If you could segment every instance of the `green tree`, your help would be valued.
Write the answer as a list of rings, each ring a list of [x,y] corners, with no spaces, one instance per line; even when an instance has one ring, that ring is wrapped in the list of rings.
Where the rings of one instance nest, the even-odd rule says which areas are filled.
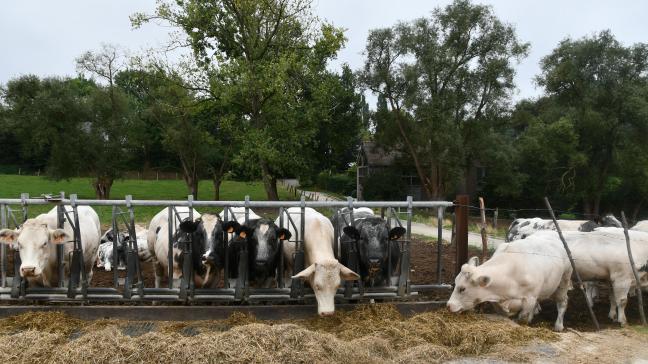
[[[627,48],[619,43],[608,30],[595,35],[577,40],[567,39],[561,42],[555,50],[541,61],[542,72],[536,80],[560,109],[560,116],[550,121],[561,124],[568,123],[577,137],[572,145],[576,152],[578,163],[561,164],[571,178],[575,192],[580,195],[585,214],[598,215],[604,195],[621,184],[611,182],[611,177],[638,176],[629,160],[642,160],[648,151],[644,137],[648,131],[648,44],[636,44]],[[634,183],[636,190],[641,190],[640,184]],[[642,201],[647,196],[642,194]]]
[[[342,31],[327,24],[321,24],[312,16],[311,0],[193,0],[173,3],[160,2],[154,15],[135,14],[131,19],[136,26],[152,19],[161,19],[183,30],[199,64],[215,64],[219,70],[219,79],[212,80],[211,91],[220,96],[222,101],[236,105],[242,132],[237,134],[237,143],[241,147],[232,162],[261,174],[268,198],[272,200],[278,199],[276,184],[277,175],[297,174],[310,163],[303,151],[316,133],[316,123],[303,116],[305,97],[302,87],[307,79],[324,71],[327,61],[334,56],[344,41]]]
[[[519,41],[512,26],[503,23],[495,17],[491,7],[471,4],[469,0],[456,0],[449,7],[435,9],[430,18],[422,18],[388,28],[371,31],[367,40],[365,65],[361,75],[362,84],[381,98],[376,123],[376,137],[384,143],[404,150],[410,157],[421,181],[427,198],[442,198],[458,184],[461,190],[464,186],[460,182],[465,178],[474,161],[479,159],[481,163],[495,167],[501,163],[498,154],[486,155],[482,153],[483,146],[500,140],[492,135],[500,119],[509,109],[508,101],[513,90],[514,63],[526,55],[528,44]],[[493,156],[494,161],[484,160]]]

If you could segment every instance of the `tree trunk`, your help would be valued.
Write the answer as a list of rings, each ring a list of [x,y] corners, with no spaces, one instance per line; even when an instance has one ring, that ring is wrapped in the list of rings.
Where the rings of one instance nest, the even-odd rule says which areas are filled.
[[[279,201],[276,183],[276,178],[272,176],[269,167],[266,162],[262,160],[261,163],[262,174],[262,178],[267,196],[268,201]]]
[[[93,182],[93,186],[95,190],[96,198],[101,200],[105,200],[110,198],[110,191],[114,181],[111,177],[97,177]]]
[[[188,188],[190,193],[196,201],[198,198],[198,184],[199,180],[195,174],[193,173],[183,173],[183,178]]]
[[[222,180],[219,175],[219,177],[214,176],[213,180],[212,178],[214,189],[214,200],[216,201],[220,200],[220,188],[222,181]]]
[[[632,212],[631,216],[631,220],[632,224],[636,224],[639,212],[640,212],[642,204],[643,204],[643,200],[640,199],[634,206]]]

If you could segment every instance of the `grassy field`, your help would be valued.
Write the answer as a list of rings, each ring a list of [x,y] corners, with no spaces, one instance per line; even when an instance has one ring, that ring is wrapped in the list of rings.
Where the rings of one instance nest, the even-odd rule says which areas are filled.
[[[19,198],[21,193],[29,193],[31,197],[38,197],[42,194],[57,194],[63,190],[67,196],[76,193],[80,199],[95,199],[95,194],[89,178],[73,178],[69,180],[53,181],[43,177],[10,175],[0,175],[0,198]],[[179,200],[187,198],[188,192],[186,185],[180,180],[119,180],[114,183],[111,192],[111,199],[122,199],[129,194],[135,199],[147,200]],[[245,196],[249,195],[251,200],[266,200],[265,192],[261,182],[245,182],[225,181],[221,186],[221,200],[244,200]],[[162,207],[139,207],[135,209],[137,222],[147,223]],[[209,181],[201,181],[199,185],[199,198],[205,200],[211,200],[213,196],[213,184]],[[100,217],[102,224],[109,224],[111,219],[111,207],[97,207],[96,209]],[[30,206],[29,211],[29,216],[35,216],[52,208],[51,206]],[[282,200],[291,199],[286,190],[280,188],[279,193]]]

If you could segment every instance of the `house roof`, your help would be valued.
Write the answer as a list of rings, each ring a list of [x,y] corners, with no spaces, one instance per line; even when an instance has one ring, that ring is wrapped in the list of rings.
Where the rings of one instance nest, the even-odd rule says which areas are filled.
[[[401,153],[397,151],[388,151],[383,148],[373,141],[363,141],[360,148],[361,158],[361,165],[372,166],[390,166],[394,164],[397,158],[401,157]]]

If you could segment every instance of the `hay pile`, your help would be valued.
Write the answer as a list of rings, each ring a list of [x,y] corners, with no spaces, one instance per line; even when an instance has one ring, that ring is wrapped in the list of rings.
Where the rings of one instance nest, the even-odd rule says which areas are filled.
[[[123,329],[128,323],[123,321],[81,321],[56,313],[32,313],[0,320],[0,362],[31,362],[45,360],[55,363],[88,362],[112,362],[116,363],[151,362],[301,363],[306,362],[401,363],[438,362],[457,357],[483,355],[504,346],[519,345],[535,339],[553,340],[557,337],[550,330],[517,326],[506,321],[492,321],[476,315],[451,315],[444,312],[429,312],[404,319],[392,306],[363,306],[352,312],[341,312],[332,317],[288,322],[256,322],[253,316],[237,314],[224,321],[204,321],[184,323],[156,323],[154,331],[133,337],[125,335]],[[191,336],[183,335],[181,331],[189,326],[197,329],[197,335]]]

